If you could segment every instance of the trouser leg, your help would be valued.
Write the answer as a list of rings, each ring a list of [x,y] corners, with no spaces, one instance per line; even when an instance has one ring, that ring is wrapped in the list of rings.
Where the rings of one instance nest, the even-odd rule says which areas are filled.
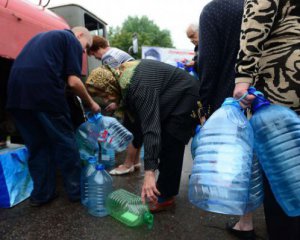
[[[162,136],[161,143],[162,141],[162,146],[159,158],[160,160],[158,170],[159,168],[159,175],[157,183],[158,190],[160,191],[162,197],[166,198],[174,196],[178,194],[179,190],[183,160],[185,144],[174,137],[166,131],[162,131]]]
[[[300,240],[300,217],[288,217],[277,202],[272,192],[268,180],[264,175],[264,189],[265,193],[264,202],[264,209],[268,235],[269,235],[269,240]]]
[[[55,168],[54,163],[51,158],[50,147],[50,143],[48,140],[47,134],[42,124],[41,124],[37,113],[29,110],[13,110],[12,113],[17,127],[20,132],[29,151],[28,165],[30,174],[32,178],[33,182],[33,190],[31,194],[31,198],[36,201],[40,202],[44,202],[50,199],[53,195],[55,191]]]
[[[80,195],[80,184],[81,166],[79,153],[72,124],[69,114],[55,113],[41,113],[40,118],[43,123],[48,135],[52,142],[54,158],[57,165],[61,170],[64,182],[64,185],[70,199],[75,200],[79,199]]]

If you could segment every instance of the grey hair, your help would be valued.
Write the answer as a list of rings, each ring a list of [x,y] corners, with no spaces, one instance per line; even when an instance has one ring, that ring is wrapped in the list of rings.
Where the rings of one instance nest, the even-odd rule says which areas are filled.
[[[71,29],[74,34],[78,33],[82,33],[84,37],[86,37],[90,44],[91,45],[92,45],[93,39],[93,38],[90,33],[88,29],[84,27],[80,26],[75,26],[77,27],[74,27]]]
[[[198,32],[199,30],[199,25],[197,23],[193,23],[189,25],[186,31],[189,31],[190,30],[194,32]]]

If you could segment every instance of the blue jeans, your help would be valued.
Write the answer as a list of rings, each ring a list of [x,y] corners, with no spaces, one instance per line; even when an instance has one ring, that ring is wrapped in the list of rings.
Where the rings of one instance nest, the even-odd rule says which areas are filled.
[[[33,180],[34,186],[33,190],[31,194],[31,199],[38,202],[45,202],[52,198],[56,190],[56,166],[61,170],[66,191],[70,200],[75,200],[80,199],[80,181],[81,167],[80,158],[73,129],[71,120],[69,114],[61,113],[38,112],[30,110],[12,109],[11,113],[14,118],[17,127],[20,132],[29,151],[29,155],[28,164],[30,173]]]

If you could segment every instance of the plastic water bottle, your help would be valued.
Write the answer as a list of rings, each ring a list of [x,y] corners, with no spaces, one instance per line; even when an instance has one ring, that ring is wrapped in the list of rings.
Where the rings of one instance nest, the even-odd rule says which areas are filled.
[[[189,187],[189,200],[195,205],[207,211],[226,214],[239,215],[243,215],[246,210],[249,197],[249,187],[251,172],[253,153],[253,131],[249,122],[246,118],[238,102],[232,98],[227,98],[224,102],[221,108],[216,111],[205,123],[202,127],[199,136],[199,145],[196,150]]]
[[[140,160],[143,161],[144,159],[144,145],[142,145],[140,152]]]
[[[177,67],[186,71],[190,73],[189,74],[196,78],[197,80],[198,78],[198,76],[194,69],[194,67],[192,66],[187,67],[184,63],[180,62],[176,62],[176,65]],[[185,62],[188,63],[188,62],[189,61]]]
[[[90,157],[97,157],[99,151],[98,142],[97,140],[101,131],[101,127],[102,115],[100,114],[87,114],[87,121],[81,124],[76,131],[76,138],[77,144],[79,149],[80,157],[84,164],[85,165]]]
[[[105,206],[105,202],[107,197],[112,191],[112,179],[110,175],[105,171],[104,166],[105,165],[100,164],[96,166],[96,170],[93,174],[88,177],[88,200],[87,204],[88,212],[92,215],[98,217],[102,217],[108,215],[108,213]]]
[[[123,189],[119,189],[111,193],[108,197],[106,203],[106,208],[110,215],[121,222],[130,227],[134,227],[139,226],[143,224],[147,224],[150,229],[153,225],[153,215],[149,211],[148,206],[142,203],[141,197],[131,193]]]
[[[268,180],[275,197],[278,202],[287,215],[292,217],[300,215],[300,131],[300,117],[293,111],[286,107],[273,104],[266,100],[261,93],[256,93],[254,88],[250,88],[249,92],[257,96],[252,105],[254,114],[250,120],[252,127],[253,125],[255,142],[254,147],[260,162]]]
[[[251,171],[251,175],[249,187],[249,198],[246,207],[245,213],[248,213],[253,211],[259,207],[263,202],[264,194],[263,182],[262,171],[260,164],[257,157],[255,153],[254,152]]]
[[[191,145],[191,151],[192,157],[194,160],[195,156],[196,150],[198,148],[200,139],[200,133],[201,125],[197,125],[196,128],[195,132],[195,136],[193,138]]]
[[[103,143],[99,143],[101,144],[101,153],[99,153],[99,163],[103,164],[107,170],[108,167],[109,168],[114,167],[115,165],[115,152],[113,148],[108,145],[103,146],[105,145]]]
[[[82,169],[81,176],[81,203],[85,206],[87,206],[88,200],[88,192],[89,194],[88,187],[88,178],[96,172],[97,158],[95,157],[90,157],[88,160],[87,165]]]
[[[123,126],[118,122],[115,118],[106,116],[102,116],[102,123],[101,127],[103,130],[100,137],[102,139],[106,139],[106,141],[103,141],[103,145],[105,148],[112,147],[114,150],[119,152],[125,150],[130,142],[133,140],[133,135]]]

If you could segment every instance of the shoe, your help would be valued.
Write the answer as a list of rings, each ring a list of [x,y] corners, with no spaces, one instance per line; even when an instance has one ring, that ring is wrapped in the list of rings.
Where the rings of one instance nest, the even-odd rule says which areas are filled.
[[[149,204],[149,209],[151,213],[157,213],[163,211],[168,210],[174,207],[175,205],[175,198],[173,197],[166,199],[159,198],[157,202]]]
[[[141,163],[138,163],[133,165],[135,170],[142,168],[141,167]]]
[[[114,175],[122,175],[134,172],[135,168],[134,165],[129,168],[126,167],[126,169],[122,170],[117,169],[121,166],[124,166],[122,165],[121,165],[116,168],[110,171],[109,174]]]
[[[34,200],[30,198],[29,202],[30,200],[29,205],[32,207],[40,207],[51,202],[57,198],[59,196],[58,193],[54,193],[54,195],[48,200],[44,202],[41,202]]]
[[[238,222],[236,222],[232,224],[226,224],[226,228],[227,232],[239,239],[242,240],[254,240],[256,239],[256,235],[254,230],[243,231],[241,230],[237,230],[233,228],[236,224]]]

